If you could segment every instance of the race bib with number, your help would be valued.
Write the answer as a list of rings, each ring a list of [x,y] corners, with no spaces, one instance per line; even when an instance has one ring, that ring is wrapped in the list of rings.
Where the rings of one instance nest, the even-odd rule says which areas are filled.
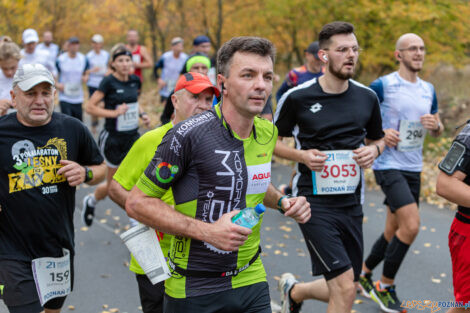
[[[141,55],[137,54],[133,54],[132,57],[132,61],[135,63],[140,64],[141,62]]]
[[[400,133],[399,137],[401,141],[398,143],[397,148],[400,151],[405,152],[418,150],[422,149],[426,133],[426,131],[420,121],[416,121],[400,120],[399,133]]]
[[[71,292],[71,282],[70,259],[70,255],[69,250],[63,248],[64,256],[56,258],[50,257],[43,257],[32,260],[32,267],[33,275],[40,302],[42,306],[49,300],[59,297],[63,297],[67,295]]]
[[[139,116],[139,107],[138,102],[134,102],[136,103],[131,103],[127,104],[128,110],[117,118],[116,130],[119,131],[126,131],[133,130],[137,128],[138,128]]]
[[[322,172],[318,172],[312,171],[313,195],[319,195],[348,194],[354,193],[359,183],[361,175],[360,168],[359,166],[353,158],[353,152],[350,150],[333,150],[329,151],[323,151],[327,156],[324,168]]]
[[[66,96],[73,97],[78,97],[80,96],[81,88],[81,84],[79,83],[65,83],[64,88],[64,93]]]

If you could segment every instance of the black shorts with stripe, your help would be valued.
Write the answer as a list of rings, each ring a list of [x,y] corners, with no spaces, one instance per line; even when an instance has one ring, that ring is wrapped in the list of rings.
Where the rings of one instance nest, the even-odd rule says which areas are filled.
[[[110,132],[104,129],[100,133],[98,142],[100,150],[102,154],[105,159],[107,165],[112,168],[117,168],[125,157],[131,148],[134,143],[140,136],[137,131],[129,133],[127,132]]]
[[[312,274],[315,276],[322,275],[328,280],[340,275],[352,267],[354,274],[354,281],[358,281],[361,270],[363,257],[363,239],[362,224],[363,220],[362,205],[339,208],[322,208],[311,206],[312,216],[310,220],[304,224],[299,224],[311,257],[312,265]],[[307,197],[308,201],[312,197]]]

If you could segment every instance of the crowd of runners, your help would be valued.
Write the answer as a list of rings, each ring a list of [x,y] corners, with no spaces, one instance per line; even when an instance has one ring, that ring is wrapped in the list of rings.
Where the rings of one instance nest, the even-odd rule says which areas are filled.
[[[53,33],[45,31],[41,44],[35,29],[25,29],[22,35],[23,50],[6,35],[0,39],[0,283],[1,297],[11,313],[59,312],[74,285],[74,215],[76,185],[98,185],[82,202],[82,222],[91,227],[99,201],[108,196],[127,212],[132,225],[144,224],[156,230],[172,276],[154,285],[132,254],[129,269],[135,273],[143,312],[272,312],[269,289],[260,253],[261,221],[251,229],[237,225],[230,220],[242,209],[262,203],[299,223],[310,256],[313,275],[323,278],[301,284],[287,269],[279,281],[283,313],[300,311],[304,300],[311,299],[328,302],[328,313],[349,313],[358,292],[376,302],[383,312],[403,312],[394,279],[420,228],[419,202],[423,144],[426,134],[438,138],[443,132],[434,85],[419,78],[426,53],[424,39],[408,32],[397,38],[394,54],[398,70],[376,79],[369,87],[353,80],[361,49],[350,22],[333,22],[323,26],[317,39],[305,48],[305,64],[290,71],[275,94],[276,104],[274,113],[271,97],[275,80],[275,48],[269,40],[257,37],[235,37],[226,41],[213,57],[208,36],[196,36],[190,53],[185,54],[183,38],[172,38],[171,47],[155,63],[134,29],[127,32],[127,42],[115,44],[109,52],[104,50],[104,37],[96,33],[91,39],[92,50],[82,55],[79,37],[70,37],[62,47],[53,43]],[[470,299],[470,255],[466,239],[470,231],[470,125],[465,125],[438,168],[437,194],[460,205],[449,234],[455,300],[466,304]],[[383,231],[368,252],[363,250],[364,171],[371,167],[384,194],[387,213]],[[164,106],[160,126],[140,136],[139,125],[150,127],[150,118],[138,102],[146,68],[153,71],[160,97],[153,104]],[[272,156],[297,162],[291,181],[279,190],[270,183]],[[92,117],[89,130],[83,122],[83,109]],[[383,260],[383,272],[372,279],[373,271]],[[294,148],[285,143],[283,137],[294,137]],[[58,98],[61,113],[53,109]],[[450,312],[464,312],[464,308],[455,307]]]

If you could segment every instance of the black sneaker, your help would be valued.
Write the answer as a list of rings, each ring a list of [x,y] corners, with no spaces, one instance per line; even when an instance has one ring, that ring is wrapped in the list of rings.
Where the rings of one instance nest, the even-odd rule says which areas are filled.
[[[88,194],[90,195],[85,196],[83,200],[82,213],[82,220],[85,225],[89,227],[90,226],[92,225],[94,216],[95,207],[90,205],[89,204],[88,200],[92,197],[92,194]]]
[[[292,273],[283,273],[278,283],[278,288],[281,294],[281,307],[282,305],[281,313],[299,313],[302,306],[303,302],[297,303],[290,298],[290,292],[294,285],[299,282],[295,278]]]
[[[380,287],[380,281],[378,281],[373,285],[374,289],[374,294],[370,293],[372,298],[380,307],[384,312],[393,313],[402,313],[407,312],[405,308],[401,307],[401,303],[397,297],[395,289],[395,284],[382,289]]]
[[[360,275],[359,280],[359,284],[358,284],[361,295],[369,299],[371,298],[371,293],[375,293],[372,278],[371,280],[372,273],[369,273],[364,275]]]

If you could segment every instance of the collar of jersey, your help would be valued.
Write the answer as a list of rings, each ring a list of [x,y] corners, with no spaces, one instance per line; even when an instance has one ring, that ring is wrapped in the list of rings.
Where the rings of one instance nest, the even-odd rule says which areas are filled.
[[[249,137],[243,139],[239,137],[239,136],[232,128],[231,130],[236,139],[242,141],[248,141],[254,139],[253,135],[253,131],[251,132]],[[220,102],[214,106],[214,110],[216,114],[219,119],[223,119],[221,117],[220,106]],[[225,122],[225,118],[222,122],[223,126],[228,130],[226,120]],[[255,118],[253,126],[254,127],[255,127],[256,117]]]

